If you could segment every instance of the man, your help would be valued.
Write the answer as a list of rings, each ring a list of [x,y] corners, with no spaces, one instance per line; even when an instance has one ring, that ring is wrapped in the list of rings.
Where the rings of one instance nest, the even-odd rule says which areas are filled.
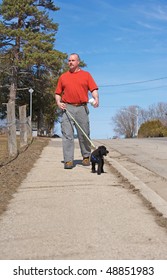
[[[69,169],[73,168],[74,152],[74,125],[76,128],[80,146],[81,153],[83,158],[82,164],[87,167],[90,163],[91,146],[88,140],[77,126],[74,121],[70,116],[71,115],[77,122],[84,131],[89,138],[90,133],[89,122],[89,111],[87,106],[88,98],[88,92],[90,91],[94,100],[93,106],[96,108],[99,106],[98,89],[97,85],[92,77],[89,72],[83,70],[79,68],[80,61],[79,54],[74,53],[69,56],[68,62],[69,70],[61,75],[58,82],[55,92],[55,97],[57,105],[62,111],[62,121],[61,125],[62,135],[63,150],[64,160],[64,168]]]

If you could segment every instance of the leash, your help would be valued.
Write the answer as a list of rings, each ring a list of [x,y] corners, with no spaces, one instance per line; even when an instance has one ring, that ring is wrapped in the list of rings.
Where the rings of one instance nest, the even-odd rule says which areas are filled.
[[[67,109],[63,110],[66,111],[66,112],[75,123],[84,135],[87,139],[93,148],[96,149],[96,147],[93,143],[88,136],[81,127],[71,114]]]

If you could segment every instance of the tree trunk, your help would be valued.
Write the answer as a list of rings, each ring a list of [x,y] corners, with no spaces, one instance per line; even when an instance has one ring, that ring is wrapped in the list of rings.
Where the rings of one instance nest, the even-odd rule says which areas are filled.
[[[9,102],[13,102],[15,103],[16,96],[17,86],[17,67],[15,66],[13,66],[12,69],[11,85],[10,87]]]

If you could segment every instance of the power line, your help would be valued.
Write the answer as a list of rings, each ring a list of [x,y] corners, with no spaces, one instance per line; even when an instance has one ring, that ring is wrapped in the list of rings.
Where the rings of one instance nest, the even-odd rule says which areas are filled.
[[[146,83],[152,82],[160,80],[167,79],[167,77],[160,77],[162,78],[158,78],[149,80],[139,81],[126,83],[118,84],[103,85],[99,85],[99,87],[113,87],[116,86],[114,87],[119,86],[124,86],[137,84]]]
[[[152,90],[163,88],[166,88],[167,86],[167,85],[163,85],[165,86],[154,87],[142,89],[137,89],[125,91],[112,92],[112,96],[114,94],[126,93],[143,92],[147,91]]]

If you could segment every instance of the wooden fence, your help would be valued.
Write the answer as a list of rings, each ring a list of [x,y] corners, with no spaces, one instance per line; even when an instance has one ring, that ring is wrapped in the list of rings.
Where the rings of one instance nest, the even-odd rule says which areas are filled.
[[[9,156],[13,156],[12,157],[18,154],[18,150],[16,135],[16,125],[15,108],[15,104],[12,100],[12,102],[7,103],[7,126],[8,144],[8,148]],[[20,144],[20,148],[27,146],[32,140],[32,126],[30,117],[26,117],[26,105],[24,105],[19,107],[19,116]]]

